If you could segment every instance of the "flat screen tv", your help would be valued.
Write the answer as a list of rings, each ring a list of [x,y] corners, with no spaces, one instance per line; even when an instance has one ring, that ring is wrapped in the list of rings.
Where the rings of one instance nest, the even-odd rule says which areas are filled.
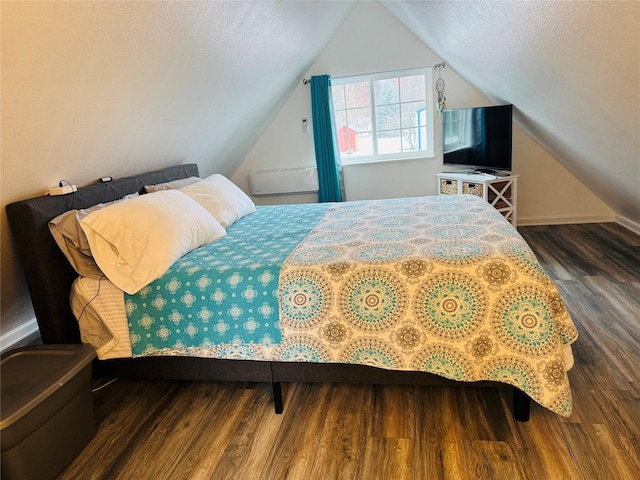
[[[443,165],[469,167],[476,171],[490,173],[502,171],[510,171],[512,166],[512,105],[493,106],[446,110],[443,113]]]

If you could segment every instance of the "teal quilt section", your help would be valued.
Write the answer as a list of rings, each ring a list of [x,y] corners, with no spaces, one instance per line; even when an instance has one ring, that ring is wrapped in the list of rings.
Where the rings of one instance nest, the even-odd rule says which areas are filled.
[[[228,228],[226,236],[191,252],[181,258],[160,278],[133,295],[125,294],[125,304],[134,356],[163,355],[190,355],[197,351],[200,355],[232,358],[253,356],[251,350],[253,345],[267,346],[281,344],[282,338],[279,321],[278,289],[281,265],[296,247],[303,241],[329,208],[331,204],[302,204],[281,206],[261,206],[253,213],[239,220]]]

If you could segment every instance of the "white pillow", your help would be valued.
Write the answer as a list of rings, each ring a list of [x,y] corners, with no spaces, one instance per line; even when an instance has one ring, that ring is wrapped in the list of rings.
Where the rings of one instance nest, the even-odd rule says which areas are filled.
[[[227,233],[215,219],[200,205],[178,190],[167,190],[148,194],[123,202],[112,205],[92,213],[81,220],[81,226],[86,235],[95,261],[110,281],[122,290],[130,294],[134,294],[149,283],[163,275],[174,262],[193,249],[222,237]]]
[[[80,225],[81,220],[94,211],[105,208],[110,205],[132,198],[137,197],[139,193],[133,193],[113,202],[103,204],[101,203],[85,209],[73,210],[68,211],[56,217],[49,222],[49,229],[59,247],[77,273],[82,276],[99,279],[103,274],[93,259],[86,236]]]
[[[202,180],[198,177],[193,176],[168,182],[152,185],[146,185],[144,188],[146,193],[151,193],[164,190],[174,189],[178,189],[197,182]]]
[[[247,215],[256,211],[255,203],[238,187],[225,177],[219,174],[214,174],[198,182],[182,188],[179,190],[184,193],[199,203],[225,228],[231,226],[234,222]]]

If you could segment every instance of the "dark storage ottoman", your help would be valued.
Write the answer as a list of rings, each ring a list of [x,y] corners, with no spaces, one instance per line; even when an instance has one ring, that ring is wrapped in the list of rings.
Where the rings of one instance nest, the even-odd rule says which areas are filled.
[[[53,479],[74,459],[95,434],[96,429],[91,388],[91,363],[95,355],[94,349],[86,345],[40,345],[15,349],[1,356],[1,410],[0,427],[1,449],[1,472],[3,480]]]

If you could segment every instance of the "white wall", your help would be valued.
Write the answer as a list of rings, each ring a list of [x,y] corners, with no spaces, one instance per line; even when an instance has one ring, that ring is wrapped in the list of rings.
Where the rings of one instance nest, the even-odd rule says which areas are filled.
[[[309,87],[304,85],[300,82],[268,127],[233,176],[231,180],[248,193],[248,176],[251,171],[315,166],[315,157],[313,141]],[[300,194],[296,195],[266,196],[252,197],[257,204],[317,203],[317,194]],[[309,123],[309,132],[302,132],[302,118],[307,118]]]
[[[430,66],[441,61],[435,54],[376,2],[360,2],[354,9],[325,48],[309,71],[307,76],[329,73],[333,78],[372,72]],[[312,132],[302,134],[300,126],[301,119],[305,117],[311,120],[310,86],[300,83],[259,141],[233,176],[234,181],[246,188],[248,173],[253,170],[315,165],[315,160]],[[409,188],[413,195],[425,195],[433,193],[433,179],[442,166],[437,158],[379,164],[373,164],[345,167],[345,187],[347,199],[372,198],[407,196]],[[317,201],[317,196],[254,197],[256,203],[286,203],[306,201]],[[436,125],[436,151],[441,150],[441,125]],[[443,72],[454,85],[462,81],[454,72]],[[476,101],[483,101],[482,97],[476,93]],[[351,175],[356,169],[360,174]]]
[[[521,129],[515,125],[513,136],[514,153],[513,170],[518,176],[518,225],[541,225],[614,221],[614,215],[611,209],[595,195],[569,171],[552,157],[537,143]]]
[[[1,64],[2,172],[0,193],[1,255],[1,336],[21,335],[26,324],[33,326],[34,315],[5,214],[5,204],[42,194],[64,178],[82,187],[107,174],[115,178],[186,162],[198,163],[202,176],[217,172],[232,175],[266,125],[353,7],[353,2],[304,1],[176,2],[102,1],[72,2],[54,0],[42,2],[1,2]]]
[[[424,44],[376,2],[359,2],[310,69],[307,76],[327,73],[334,77],[434,65],[442,61]],[[515,124],[514,130],[513,172],[520,175],[518,189],[519,224],[613,220],[613,212]],[[247,176],[250,171],[314,165],[313,133],[301,133],[301,118],[311,119],[309,86],[300,83],[234,175],[233,180],[247,190]],[[435,121],[435,157],[391,162],[350,165],[344,167],[344,181],[347,200],[373,199],[437,194],[435,174],[452,168],[442,166],[442,122]],[[448,109],[491,104],[488,100],[448,66],[440,71],[446,84],[445,96]],[[317,202],[315,195],[255,197],[256,204]],[[434,70],[434,82],[438,74]]]

